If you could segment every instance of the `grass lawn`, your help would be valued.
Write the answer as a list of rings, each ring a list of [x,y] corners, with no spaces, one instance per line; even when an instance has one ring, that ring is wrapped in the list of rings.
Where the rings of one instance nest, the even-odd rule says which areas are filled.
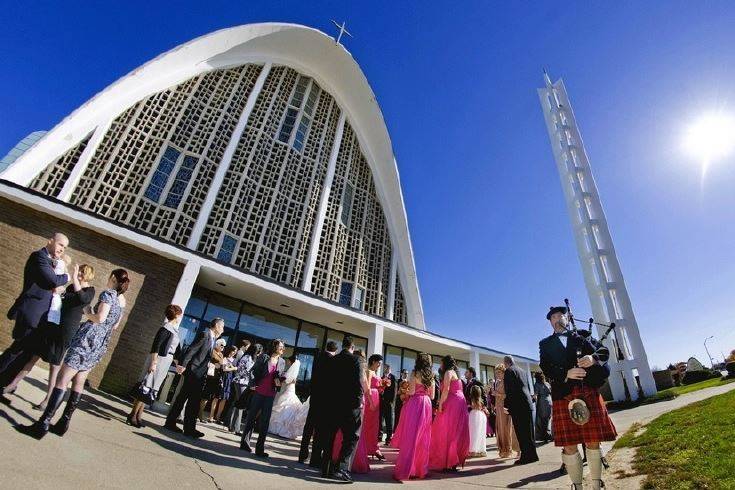
[[[683,394],[688,393],[702,389],[719,386],[733,382],[735,382],[735,378],[726,379],[722,378],[715,378],[688,385],[677,386],[657,392],[655,395],[640,399],[634,402],[629,401],[617,402],[608,402],[606,406],[610,409],[624,409],[647,404],[674,399],[678,396]]]
[[[636,436],[640,430],[640,426],[634,426],[616,442],[615,447],[634,447],[638,450],[632,464],[634,472],[647,475],[643,488],[668,489],[735,489],[735,391],[731,391],[662,415],[646,426],[643,432]]]

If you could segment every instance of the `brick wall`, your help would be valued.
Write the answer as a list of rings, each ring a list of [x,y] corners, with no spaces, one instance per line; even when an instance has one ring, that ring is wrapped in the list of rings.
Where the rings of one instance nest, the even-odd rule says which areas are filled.
[[[120,326],[111,338],[107,353],[89,375],[91,386],[122,395],[138,380],[155,333],[161,324],[165,307],[170,301],[183,269],[183,265],[112,238],[64,221],[57,217],[40,212],[0,197],[0,299],[0,349],[6,348],[11,342],[12,325],[5,314],[21,290],[24,263],[30,253],[44,246],[53,232],[62,232],[70,238],[68,253],[74,263],[87,263],[94,267],[96,276],[92,283],[98,294],[104,288],[110,272],[116,268],[125,268],[129,273],[132,282],[126,294],[127,306]]]

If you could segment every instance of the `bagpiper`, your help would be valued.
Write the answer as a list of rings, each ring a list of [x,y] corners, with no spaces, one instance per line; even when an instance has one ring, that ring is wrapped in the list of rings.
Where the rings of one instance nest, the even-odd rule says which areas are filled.
[[[540,367],[551,386],[553,407],[552,412],[552,427],[555,445],[562,448],[562,459],[572,483],[571,489],[582,489],[583,473],[583,461],[578,449],[579,444],[586,444],[588,465],[594,490],[604,488],[602,477],[602,457],[600,447],[601,441],[614,441],[617,436],[616,430],[609,416],[599,390],[610,372],[608,365],[609,351],[603,345],[568,328],[569,321],[568,308],[564,306],[550,307],[546,317],[555,332],[539,342],[540,356]]]

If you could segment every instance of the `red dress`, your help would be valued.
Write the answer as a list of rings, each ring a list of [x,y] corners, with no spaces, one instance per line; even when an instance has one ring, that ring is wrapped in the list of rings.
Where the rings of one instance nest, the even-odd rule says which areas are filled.
[[[360,432],[360,436],[354,453],[350,471],[356,473],[367,473],[370,469],[368,457],[378,451],[378,447],[379,399],[378,386],[380,386],[380,379],[374,376],[371,380],[371,388],[369,392],[364,394],[364,400],[362,410],[362,422]],[[333,460],[338,461],[342,443],[342,434],[339,430],[335,437],[332,454]],[[373,406],[372,411],[368,407],[368,397],[372,398]]]
[[[391,441],[391,446],[400,450],[395,466],[393,475],[396,480],[403,481],[412,477],[419,478],[425,477],[429,468],[429,453],[431,444],[432,428],[432,404],[425,387],[421,384],[416,384],[415,392],[404,404],[401,413],[401,418]]]
[[[464,465],[469,453],[469,415],[461,381],[455,378],[450,384],[448,396],[442,406],[442,412],[437,413],[432,425],[431,438],[431,448],[429,466],[432,470],[442,470]]]

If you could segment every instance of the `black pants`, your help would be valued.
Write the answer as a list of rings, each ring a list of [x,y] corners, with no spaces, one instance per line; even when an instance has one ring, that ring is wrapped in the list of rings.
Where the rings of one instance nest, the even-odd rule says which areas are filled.
[[[521,451],[521,460],[525,461],[538,459],[534,438],[534,422],[532,419],[532,412],[530,407],[514,407],[510,412],[511,417]]]
[[[325,435],[321,446],[325,448],[325,454],[322,463],[322,474],[328,474],[338,469],[340,470],[349,471],[349,462],[357,445],[361,424],[361,410],[359,407],[352,409],[335,409],[326,422]],[[330,450],[333,446],[335,437],[338,430],[342,431],[343,439],[338,461],[332,461],[332,457],[326,457],[331,454]]]
[[[251,450],[250,443],[251,437],[255,426],[256,418],[259,414],[258,425],[258,438],[256,444],[256,453],[263,453],[265,441],[268,431],[274,400],[275,396],[265,396],[255,392],[252,397],[241,439],[241,448],[247,449]]]
[[[14,340],[11,345],[0,354],[0,386],[5,387],[19,374],[27,363],[35,354],[35,345],[38,340],[38,334],[37,329],[27,330],[27,334],[24,337]]]
[[[186,404],[184,415],[184,433],[192,433],[196,428],[196,421],[205,381],[205,377],[200,377],[193,374],[184,374],[183,385],[172,405],[166,420],[166,424],[171,425],[175,425],[178,418],[185,404]]]
[[[393,428],[394,432],[398,425],[401,411],[402,409],[403,401],[398,398],[397,399],[395,403],[395,418]]]
[[[325,430],[325,418],[323,413],[324,407],[321,407],[317,404],[313,404],[310,400],[310,405],[303,431],[301,444],[300,448],[299,459],[304,460],[309,454],[309,445],[312,445],[309,465],[313,466],[321,466],[322,462],[324,458],[329,458],[329,454],[322,445],[323,434]]]
[[[380,399],[380,415],[381,423],[383,423],[385,428],[386,438],[386,442],[390,440],[393,434],[393,411],[394,409],[392,401]]]

